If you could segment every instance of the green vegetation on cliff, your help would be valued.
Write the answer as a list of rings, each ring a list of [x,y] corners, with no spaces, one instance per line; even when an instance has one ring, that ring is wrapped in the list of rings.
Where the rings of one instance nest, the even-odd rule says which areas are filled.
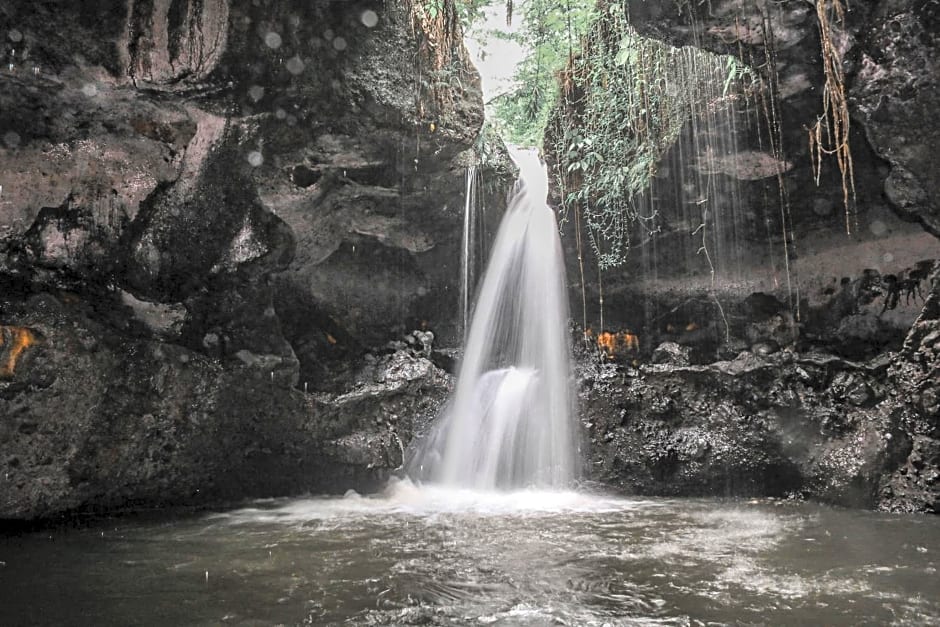
[[[630,231],[633,223],[655,220],[655,210],[644,212],[636,200],[647,192],[662,156],[674,144],[687,120],[729,108],[741,92],[738,82],[753,83],[754,75],[733,57],[716,55],[693,47],[678,48],[638,35],[630,24],[626,9],[619,3],[610,3],[590,28],[579,55],[571,60],[561,76],[560,102],[553,111],[546,133],[545,145],[564,209],[580,216],[601,269],[621,264],[630,245]]]

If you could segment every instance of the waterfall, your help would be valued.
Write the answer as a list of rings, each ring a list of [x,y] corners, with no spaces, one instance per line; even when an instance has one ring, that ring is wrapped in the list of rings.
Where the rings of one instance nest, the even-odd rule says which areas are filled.
[[[569,385],[568,316],[562,250],[554,214],[546,203],[547,178],[544,166],[534,153],[517,151],[512,155],[520,167],[520,176],[499,229],[474,310],[452,399],[430,435],[418,446],[408,465],[410,474],[416,478],[449,485],[485,489],[531,486],[561,487],[571,482],[576,470],[574,415]]]
[[[476,166],[469,166],[466,171],[465,202],[462,236],[460,288],[460,324],[459,333],[465,340],[471,311],[471,297],[476,285],[478,270],[478,249],[482,240],[481,234],[482,224],[482,213],[480,209],[477,192],[478,184],[478,172]]]

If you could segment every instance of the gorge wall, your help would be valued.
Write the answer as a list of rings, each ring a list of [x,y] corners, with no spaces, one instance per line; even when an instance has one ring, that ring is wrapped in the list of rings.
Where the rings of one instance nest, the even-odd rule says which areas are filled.
[[[453,4],[430,15],[420,3],[265,0],[86,0],[79,2],[5,2],[0,9],[0,420],[0,519],[46,516],[70,509],[95,509],[369,486],[398,465],[415,419],[434,415],[450,383],[427,359],[429,335],[381,349],[413,329],[429,329],[445,340],[455,338],[464,170],[472,162],[483,118],[479,79],[466,57]]]
[[[411,2],[262,0],[85,0],[81,2],[8,2],[0,6],[0,486],[0,519],[31,519],[73,510],[95,511],[375,486],[400,465],[409,440],[437,413],[452,383],[430,342],[454,345],[458,341],[459,257],[466,166],[475,163],[483,112],[478,80],[463,51],[453,4],[433,13]],[[819,23],[811,2],[679,2],[619,2],[636,32],[666,44],[732,56],[762,77],[767,100],[754,91],[736,101],[744,116],[727,154],[708,154],[688,125],[653,165],[657,213],[634,237],[626,264],[600,272],[587,241],[577,245],[573,216],[563,225],[572,316],[591,336],[578,350],[586,476],[631,493],[685,495],[775,495],[902,511],[937,511],[940,470],[940,337],[938,164],[929,154],[938,137],[931,118],[940,105],[937,3],[926,0],[887,0],[855,6],[830,34],[844,66],[855,186],[846,234],[843,179],[832,158],[825,158],[818,187],[806,135],[821,115],[823,75]],[[501,206],[506,164],[485,172],[487,207]]]
[[[627,229],[632,244],[622,265],[600,270],[586,223],[576,229],[577,210],[569,206],[565,241],[573,317],[585,327],[591,354],[620,366],[587,367],[581,392],[592,453],[587,475],[642,493],[802,495],[843,504],[909,511],[938,511],[938,365],[933,328],[938,263],[940,206],[935,188],[940,169],[930,153],[937,140],[932,115],[940,106],[940,7],[931,2],[892,0],[871,3],[714,1],[702,2],[600,1],[603,15],[625,15],[635,36],[662,43],[678,59],[692,59],[685,84],[665,85],[676,73],[651,77],[629,72],[630,59],[655,49],[614,29],[597,28],[586,50],[565,74],[566,101],[554,117],[546,148],[559,180],[555,202],[584,188],[578,173],[592,164],[583,138],[571,131],[590,121],[590,86],[631,78],[645,101],[635,133],[654,137],[655,111],[669,111],[668,99],[701,89],[696,82],[717,71],[718,78],[675,137],[657,154],[647,189],[635,199],[641,218]],[[843,96],[854,177],[843,178],[835,154],[816,161],[807,144],[810,131],[824,115],[825,69],[821,32],[844,75],[833,91]],[[746,68],[754,74],[737,96],[732,95]],[[606,54],[617,59],[603,68],[595,60]],[[828,132],[836,134],[830,103]],[[602,205],[599,195],[579,200]],[[835,7],[847,5],[842,21]],[[818,6],[828,21],[821,26]]]

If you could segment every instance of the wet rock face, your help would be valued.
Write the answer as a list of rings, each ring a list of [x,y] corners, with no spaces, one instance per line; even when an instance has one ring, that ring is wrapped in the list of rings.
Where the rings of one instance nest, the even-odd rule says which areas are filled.
[[[940,138],[935,124],[925,122],[933,116],[940,99],[940,10],[936,3],[920,0],[898,1],[878,2],[870,12],[866,23],[858,28],[858,47],[852,54],[856,64],[855,79],[850,91],[854,111],[866,131],[867,138],[878,155],[890,164],[891,171],[884,184],[885,194],[894,207],[904,215],[923,224],[925,229],[940,238],[940,173],[933,150]]]
[[[1,25],[8,62],[0,76],[6,84],[0,123],[4,242],[29,241],[19,264],[8,254],[0,262],[15,267],[37,263],[58,282],[65,273],[121,283],[138,297],[180,303],[199,285],[247,268],[283,272],[274,285],[282,309],[317,306],[319,318],[333,321],[317,332],[353,337],[356,347],[383,342],[421,324],[437,329],[439,338],[453,332],[457,265],[452,250],[458,245],[463,193],[462,168],[474,160],[469,151],[483,121],[479,85],[455,30],[434,45],[434,54],[450,62],[446,72],[436,70],[424,34],[408,6],[375,3],[187,1],[155,0],[126,4],[97,24],[86,18],[99,7],[93,3],[27,3],[9,8]],[[434,70],[433,83],[421,78]]]
[[[263,0],[149,0],[121,3],[87,0],[80,2],[12,2],[0,9],[0,323],[0,461],[14,491],[0,506],[0,518],[41,516],[74,507],[108,507],[130,502],[172,502],[309,489],[345,489],[398,466],[417,406],[437,397],[412,385],[397,388],[400,401],[372,401],[382,390],[340,407],[313,392],[343,394],[358,375],[363,353],[414,328],[429,327],[445,338],[455,328],[464,170],[483,118],[478,82],[455,31],[436,32],[433,53],[447,60],[447,72],[439,71],[423,27],[406,3]],[[444,384],[430,371],[414,374],[435,390]]]
[[[587,477],[635,494],[766,496],[809,498],[842,505],[905,512],[940,513],[940,418],[940,285],[936,282],[900,353],[889,352],[866,361],[852,361],[830,354],[784,350],[763,354],[746,350],[730,360],[690,366],[680,346],[666,342],[655,350],[653,362],[634,368],[582,359],[579,374]]]
[[[293,386],[296,378],[269,359],[244,351],[234,360],[220,361],[174,343],[131,337],[97,320],[93,309],[105,304],[102,298],[90,302],[74,296],[43,294],[17,302],[0,299],[5,315],[23,322],[23,327],[0,327],[0,486],[0,519],[26,519],[52,516],[72,508],[99,512],[139,506],[195,504],[278,494],[374,489],[402,464],[402,451],[416,429],[437,415],[450,384],[450,378],[417,352],[403,350],[380,357],[353,377],[345,394],[305,394]],[[24,336],[30,341],[18,350]]]
[[[843,61],[855,173],[856,213],[848,217],[852,235],[846,236],[842,180],[834,159],[824,159],[818,187],[805,136],[822,112],[823,73],[815,3],[712,1],[706,4],[628,1],[632,24],[643,34],[679,46],[692,45],[736,57],[760,71],[773,90],[783,160],[780,188],[774,176],[761,180],[752,137],[736,147],[736,156],[717,160],[723,175],[739,179],[744,219],[730,225],[745,235],[732,247],[742,265],[741,279],[721,275],[721,250],[708,249],[719,270],[713,277],[699,247],[704,240],[690,236],[700,221],[667,220],[662,233],[641,237],[625,267],[603,274],[603,317],[608,331],[637,336],[637,351],[612,356],[617,365],[592,366],[583,373],[582,399],[591,451],[588,475],[630,491],[647,494],[767,494],[804,496],[846,505],[934,513],[938,512],[938,444],[937,300],[938,214],[935,111],[940,107],[940,14],[936,3],[908,0],[848,3],[845,24],[833,22],[832,41]],[[658,165],[661,192],[667,194],[681,168],[695,168],[668,152]],[[585,281],[589,327],[600,319],[600,290],[591,269]],[[579,286],[577,254],[569,238],[569,283]],[[789,261],[784,273],[779,263],[786,244]],[[581,308],[581,292],[577,290],[572,311]],[[662,211],[685,215],[667,204]]]
[[[934,3],[923,0],[882,0],[864,3],[840,2],[846,9],[844,22],[833,15],[829,21],[834,46],[843,61],[844,81],[852,124],[859,124],[864,132],[851,135],[852,151],[857,163],[856,184],[862,191],[873,183],[874,198],[862,192],[860,202],[878,204],[880,191],[884,191],[893,209],[906,219],[919,221],[926,230],[938,236],[937,171],[930,149],[937,140],[930,115],[940,101],[940,36],[937,29],[940,11]],[[790,1],[741,3],[735,0],[712,1],[706,10],[687,5],[678,10],[666,3],[629,0],[632,22],[644,34],[680,45],[696,45],[712,51],[738,56],[745,62],[761,61],[769,52],[776,67],[777,90],[784,118],[783,141],[786,158],[797,171],[789,172],[790,192],[801,198],[799,171],[808,165],[804,149],[805,133],[801,120],[808,129],[822,112],[821,91],[825,79],[820,58],[819,24],[813,2]],[[825,217],[818,202],[835,199],[826,188],[839,178],[825,178],[826,185],[808,200],[816,200],[817,226]],[[876,180],[865,181],[867,172]],[[836,169],[834,161],[826,169]]]
[[[886,390],[878,381],[883,378],[887,364],[854,364],[832,357],[778,353],[765,359],[746,351],[733,360],[702,366],[646,366],[621,373],[607,366],[588,378],[582,393],[590,449],[588,475],[630,493],[646,494],[804,497],[854,507],[879,506],[878,481],[898,458],[896,441],[904,435],[878,403],[885,398]]]
[[[932,276],[933,287],[923,311],[913,326],[901,352],[890,373],[890,381],[897,386],[897,406],[894,410],[894,417],[909,437],[904,452],[906,456],[890,475],[881,478],[881,498],[885,506],[895,511],[930,511],[940,514],[940,398],[940,272]]]
[[[832,21],[834,46],[841,55],[851,132],[849,142],[854,162],[855,200],[847,235],[842,178],[834,156],[824,157],[818,183],[806,136],[822,113],[824,79],[816,4],[802,0],[767,2],[714,1],[705,3],[627,1],[631,24],[642,34],[677,46],[696,46],[715,53],[732,55],[743,65],[755,67],[775,98],[763,104],[753,99],[745,119],[738,117],[736,144],[729,136],[711,137],[704,121],[698,118],[698,143],[687,141],[688,128],[657,164],[654,182],[658,207],[642,206],[641,215],[659,214],[654,228],[644,222],[630,235],[634,246],[623,266],[603,273],[601,286],[592,250],[584,244],[584,271],[581,275],[573,228],[565,239],[572,311],[582,311],[582,282],[586,296],[586,326],[596,331],[629,331],[639,336],[642,355],[647,356],[664,340],[689,346],[697,363],[731,358],[742,348],[754,346],[753,331],[746,322],[747,299],[758,293],[776,298],[792,320],[784,336],[773,340],[776,345],[832,351],[851,359],[867,359],[884,350],[898,350],[923,305],[923,291],[929,288],[918,268],[940,257],[936,223],[940,211],[935,186],[940,174],[932,152],[936,139],[932,112],[940,106],[936,5],[916,0],[848,3],[845,24]],[[699,144],[730,153],[714,160],[715,182],[696,196],[682,190],[701,175]],[[771,136],[780,146],[782,191],[769,161]],[[709,223],[702,234],[703,215],[695,203],[711,200],[733,188],[736,198],[723,198],[709,206]],[[596,329],[602,317],[606,329]]]

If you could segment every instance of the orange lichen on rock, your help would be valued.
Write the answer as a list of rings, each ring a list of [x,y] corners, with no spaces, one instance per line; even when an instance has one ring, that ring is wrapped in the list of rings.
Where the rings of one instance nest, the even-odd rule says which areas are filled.
[[[612,360],[619,356],[629,353],[635,353],[639,351],[639,337],[628,330],[616,333],[605,332],[600,333],[597,337],[597,345],[607,359]]]
[[[14,374],[16,365],[23,352],[38,341],[36,334],[26,327],[12,326],[0,326],[0,378],[11,378]]]
[[[609,359],[614,357],[616,346],[616,335],[609,332],[601,332],[597,338],[597,346],[606,354]]]

